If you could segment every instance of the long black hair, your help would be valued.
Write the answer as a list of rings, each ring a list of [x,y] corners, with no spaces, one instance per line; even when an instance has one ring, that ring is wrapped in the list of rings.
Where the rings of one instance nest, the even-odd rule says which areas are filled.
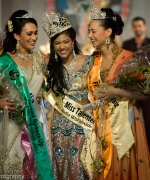
[[[55,36],[51,38],[50,47],[50,59],[47,67],[49,72],[48,78],[47,80],[49,88],[51,88],[53,92],[57,95],[61,94],[64,95],[64,89],[67,89],[67,85],[64,77],[64,73],[65,69],[63,65],[60,57],[58,55],[58,61],[56,61],[55,57],[55,53],[53,43],[57,37],[61,35],[61,34],[65,34],[69,36],[74,43],[74,50],[76,54],[81,54],[81,51],[78,44],[76,40],[76,34],[75,30],[71,27],[64,31],[55,35]]]
[[[8,27],[9,29],[8,24],[6,24],[5,29],[6,36],[3,42],[3,52],[11,52],[15,53],[16,51],[16,45],[17,41],[14,37],[14,33],[18,34],[19,36],[21,32],[23,27],[24,27],[26,23],[32,23],[36,25],[36,27],[38,26],[36,20],[33,18],[18,18],[16,17],[21,17],[29,12],[25,11],[26,10],[18,10],[13,13],[9,19],[12,23],[12,30],[13,28],[12,32],[9,32]]]
[[[110,37],[112,41],[115,39],[115,35],[119,35],[122,34],[123,29],[124,25],[123,21],[122,20],[120,15],[115,12],[112,12],[114,11],[110,8],[101,8],[101,11],[106,13],[106,17],[108,18],[101,20],[100,21],[101,26],[105,28],[105,30],[109,28],[113,29],[112,30],[112,33]]]

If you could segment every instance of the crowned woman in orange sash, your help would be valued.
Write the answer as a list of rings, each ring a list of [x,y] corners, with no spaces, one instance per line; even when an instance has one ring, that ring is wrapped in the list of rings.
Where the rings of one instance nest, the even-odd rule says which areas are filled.
[[[115,35],[121,35],[124,25],[119,15],[108,8],[103,8],[99,11],[96,6],[92,6],[91,11],[91,21],[89,27],[89,37],[93,43],[93,47],[98,48],[93,54],[94,58],[94,64],[89,74],[89,80],[88,84],[90,97],[90,101],[93,102],[100,99],[100,103],[98,103],[96,108],[93,110],[95,121],[95,128],[96,136],[99,140],[99,143],[97,140],[97,158],[93,163],[93,171],[98,174],[95,177],[96,180],[106,179],[105,180],[150,180],[150,163],[149,152],[143,124],[138,111],[134,105],[136,99],[144,100],[146,97],[129,91],[111,86],[112,82],[115,77],[117,67],[127,61],[129,56],[133,54],[131,51],[127,51],[116,46],[114,42]]]

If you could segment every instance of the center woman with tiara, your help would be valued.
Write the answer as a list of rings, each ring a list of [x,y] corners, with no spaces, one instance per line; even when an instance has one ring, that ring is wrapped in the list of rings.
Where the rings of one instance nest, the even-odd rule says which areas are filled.
[[[48,123],[50,124],[50,128],[49,128],[51,136],[52,152],[53,155],[52,159],[53,169],[55,179],[62,180],[83,180],[89,179],[88,175],[86,171],[83,167],[81,160],[81,155],[84,142],[85,143],[87,135],[91,132],[94,124],[94,120],[92,114],[88,112],[83,111],[82,106],[89,103],[88,99],[87,78],[89,70],[93,63],[93,58],[90,56],[86,56],[82,55],[77,43],[76,38],[76,33],[72,26],[66,17],[60,15],[53,12],[46,12],[43,16],[43,28],[50,39],[50,56],[49,63],[47,67],[47,74],[45,90],[45,97],[53,107],[51,118],[49,118]]]

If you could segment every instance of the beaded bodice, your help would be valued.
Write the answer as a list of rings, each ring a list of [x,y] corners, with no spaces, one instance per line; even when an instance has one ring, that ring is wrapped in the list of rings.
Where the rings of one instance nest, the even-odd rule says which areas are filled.
[[[42,65],[42,60],[41,53],[36,51],[34,51],[33,65],[28,67],[21,67],[21,66],[19,67],[24,75],[27,81],[30,88],[30,89],[34,95],[36,97],[39,92],[40,89],[42,85],[43,80]]]
[[[102,82],[105,82],[105,79],[108,77],[110,70],[114,64],[115,62],[116,64],[116,60],[120,53],[121,54],[123,50],[123,49],[115,45],[112,49],[112,54],[113,52],[112,59],[112,64],[111,62],[110,67],[105,70],[100,72],[100,74]]]
[[[71,75],[70,76],[67,72],[65,75],[65,80],[67,84],[67,86],[69,90],[70,91],[65,92],[69,98],[73,99],[75,101],[82,101],[83,99],[87,99],[88,95],[87,83],[87,79],[90,66],[91,62],[92,64],[93,59],[94,58],[90,56],[86,56],[85,61],[85,62],[82,66],[82,68],[77,71]]]

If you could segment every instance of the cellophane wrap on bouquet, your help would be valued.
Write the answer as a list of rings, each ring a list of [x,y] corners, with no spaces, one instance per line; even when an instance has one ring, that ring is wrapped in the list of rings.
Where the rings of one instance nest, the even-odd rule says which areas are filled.
[[[130,57],[124,61],[121,65],[118,66],[114,74],[115,78],[112,83],[113,86],[117,88],[124,89],[128,91],[142,95],[144,95],[149,96],[150,94],[150,45],[148,45],[143,47],[136,52]]]
[[[3,47],[1,46],[3,46],[3,42],[6,36],[6,34],[1,28],[0,31],[0,53],[1,55],[3,51]]]
[[[8,77],[4,77],[3,74],[3,70],[1,70],[0,73],[0,98],[8,98],[12,100],[16,105],[15,104],[16,111],[15,111],[11,114],[9,115],[11,115],[11,119],[15,121],[15,123],[16,123],[20,126],[22,126],[24,124],[25,120],[24,111],[23,111],[25,107],[24,101],[22,99],[17,89],[11,84],[10,85],[9,79],[6,78]]]

